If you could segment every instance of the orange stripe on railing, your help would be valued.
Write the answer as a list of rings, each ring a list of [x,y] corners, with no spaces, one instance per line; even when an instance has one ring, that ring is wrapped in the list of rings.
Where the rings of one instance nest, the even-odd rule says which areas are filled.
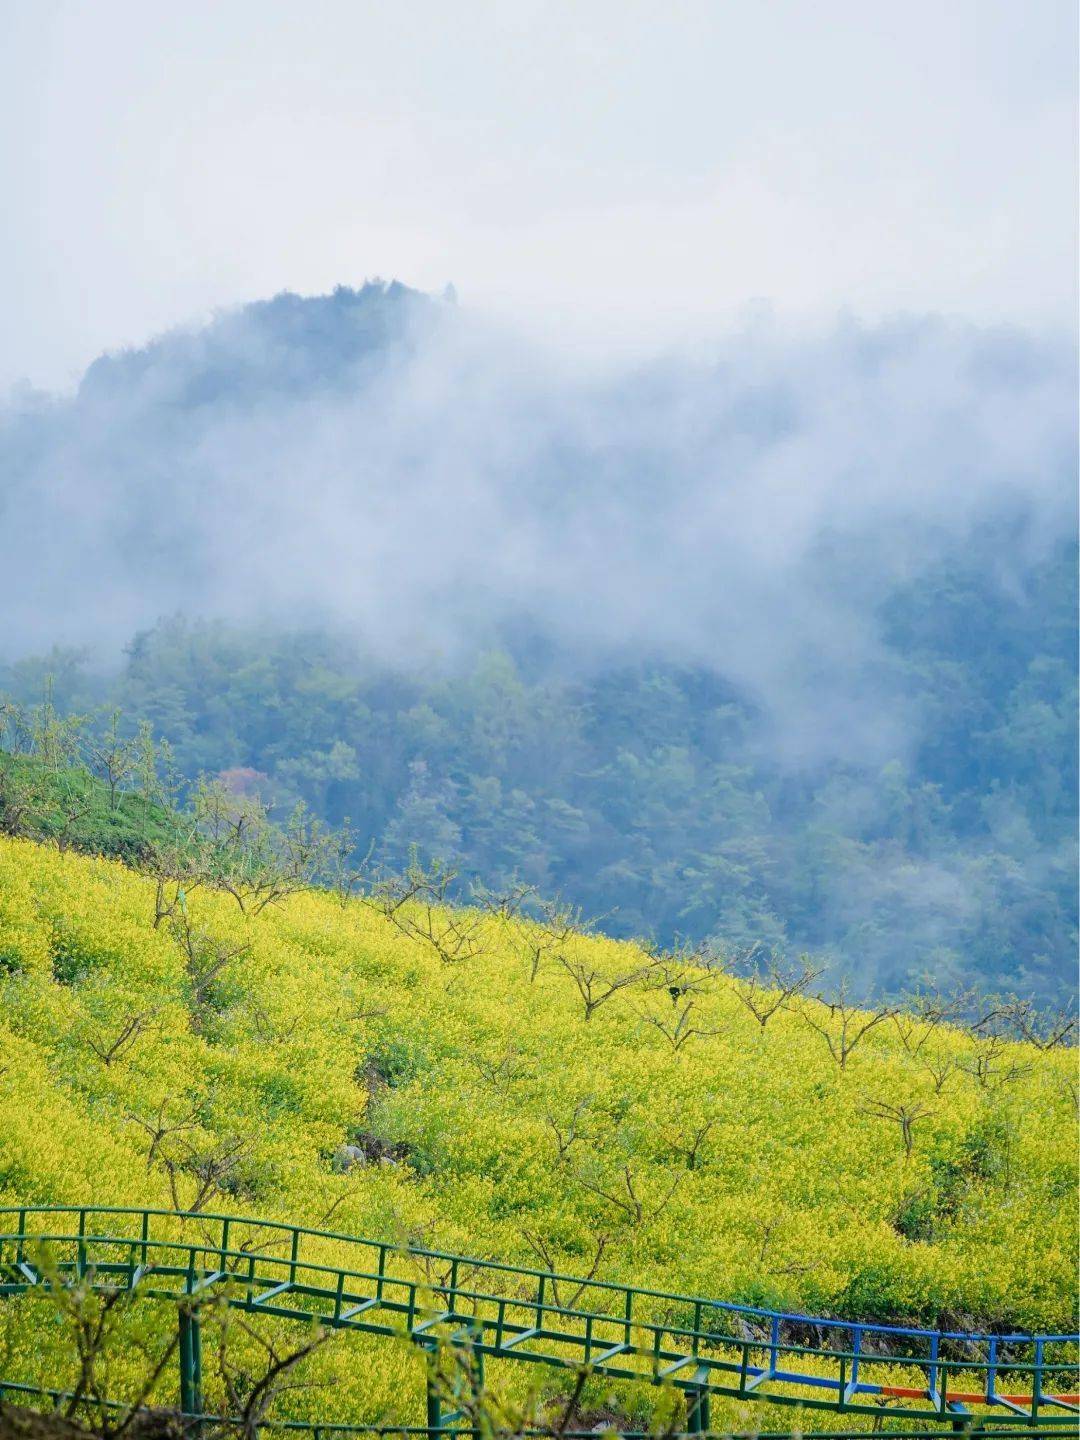
[[[927,1390],[905,1387],[882,1385],[880,1389],[881,1393],[897,1397],[917,1399],[927,1398]],[[986,1392],[960,1392],[948,1391],[945,1397],[946,1401],[965,1403],[987,1403]],[[1033,1400],[1032,1395],[1011,1395],[1001,1394],[995,1397],[1009,1403],[1030,1406]],[[1080,1404],[1080,1395],[1047,1395],[1040,1397],[1043,1401],[1055,1401],[1075,1405]]]

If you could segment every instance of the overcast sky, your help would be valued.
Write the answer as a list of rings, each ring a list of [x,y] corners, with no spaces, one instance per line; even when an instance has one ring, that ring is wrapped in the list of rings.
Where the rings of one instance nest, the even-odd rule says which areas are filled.
[[[379,275],[433,290],[453,280],[466,304],[527,322],[577,345],[624,350],[696,337],[765,298],[790,318],[848,308],[867,316],[928,309],[990,321],[1075,323],[1077,29],[1073,0],[495,0],[183,0],[0,0],[1,380],[65,387],[92,356],[227,305],[290,288],[309,293]]]

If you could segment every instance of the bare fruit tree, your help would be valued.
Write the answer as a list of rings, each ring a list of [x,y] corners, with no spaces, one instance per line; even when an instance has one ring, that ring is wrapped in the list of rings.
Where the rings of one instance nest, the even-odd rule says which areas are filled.
[[[522,1235],[529,1247],[544,1266],[549,1278],[548,1288],[555,1305],[561,1309],[574,1310],[591,1282],[595,1279],[611,1238],[603,1233],[596,1237],[593,1254],[587,1270],[574,1290],[567,1293],[561,1291],[554,1254],[548,1242],[540,1235],[522,1230]]]
[[[641,981],[652,970],[652,962],[615,976],[606,974],[589,961],[573,959],[561,954],[556,956],[557,962],[573,980],[583,1003],[585,1022],[590,1021],[594,1013],[619,992]]]
[[[577,1143],[584,1143],[588,1138],[582,1127],[582,1121],[588,1114],[595,1097],[589,1096],[578,1100],[567,1120],[557,1119],[549,1114],[545,1118],[545,1123],[551,1131],[556,1143],[556,1163],[564,1164],[573,1145]]]
[[[579,1172],[576,1178],[583,1189],[607,1202],[619,1212],[625,1223],[636,1228],[661,1214],[670,1203],[682,1181],[684,1172],[677,1172],[661,1194],[649,1198],[642,1189],[640,1179],[636,1177],[630,1163],[622,1167],[617,1181],[602,1184]]]
[[[997,1038],[1020,1040],[1044,1051],[1069,1045],[1073,1040],[1077,1026],[1077,1018],[1074,1006],[1040,1006],[1030,999],[1011,995],[997,998],[990,1008],[971,1028],[977,1033]]]
[[[433,950],[444,965],[454,965],[477,958],[486,949],[483,911],[455,908],[453,901],[453,889],[458,873],[437,859],[430,868],[424,868],[415,852],[405,874],[380,877],[371,888],[367,901],[403,934]]]
[[[852,1053],[868,1034],[895,1014],[895,1005],[882,1005],[875,1008],[850,1000],[847,977],[842,977],[832,1000],[827,1000],[820,996],[800,1007],[801,1018],[809,1027],[822,1036],[834,1060],[843,1071]]]
[[[968,989],[957,989],[945,994],[931,985],[922,985],[905,996],[892,1017],[899,1038],[906,1052],[917,1058],[935,1032],[943,1025],[956,1023],[970,1010],[975,993]]]
[[[870,1100],[864,1108],[864,1113],[873,1117],[887,1120],[897,1124],[900,1128],[905,1157],[910,1160],[913,1152],[914,1140],[914,1128],[916,1123],[932,1114],[932,1110],[917,1104],[909,1105],[896,1105],[880,1100]]]
[[[480,883],[470,884],[469,891],[472,904],[496,919],[511,920],[531,911],[540,903],[536,887],[514,875],[502,890],[493,890]]]
[[[257,796],[235,795],[219,782],[202,781],[194,794],[193,809],[197,832],[200,873],[207,883],[232,895],[243,913],[255,914],[290,895],[310,888],[327,873],[339,842],[338,837],[310,815],[302,802],[297,804],[284,826],[271,822],[269,806]]]
[[[534,905],[536,917],[522,922],[517,944],[528,964],[530,983],[535,982],[545,960],[559,950],[572,935],[589,934],[598,921],[585,918],[579,908],[566,904],[557,898],[548,900],[537,897]]]
[[[648,1015],[642,1017],[650,1024],[667,1040],[673,1052],[677,1053],[691,1040],[696,1037],[712,1037],[724,1033],[724,1027],[714,1027],[695,1024],[691,1023],[691,1013],[695,1002],[687,1001],[671,1021],[665,1021],[663,1017]]]
[[[368,871],[375,847],[375,839],[371,840],[364,855],[356,861],[356,836],[351,827],[349,818],[345,817],[340,827],[331,834],[327,848],[325,883],[343,909],[347,907],[351,899],[360,894],[368,880]]]
[[[259,1440],[261,1429],[273,1404],[288,1392],[333,1384],[330,1379],[314,1382],[297,1374],[298,1370],[310,1356],[330,1342],[334,1332],[315,1323],[303,1342],[291,1348],[283,1348],[279,1342],[265,1334],[232,1308],[224,1310],[219,1331],[218,1366],[228,1401],[230,1412],[238,1417],[236,1431],[247,1440]],[[237,1362],[231,1341],[234,1330],[242,1337],[244,1363]],[[253,1351],[261,1355],[260,1374],[254,1379],[251,1374],[247,1356]]]
[[[110,810],[116,810],[119,793],[125,784],[137,774],[142,748],[139,735],[124,735],[121,726],[121,712],[113,709],[107,727],[98,735],[87,742],[85,749],[91,770],[103,781],[108,791]]]
[[[792,1008],[792,1002],[807,992],[812,984],[824,973],[822,968],[815,968],[808,956],[802,954],[797,961],[790,962],[774,952],[763,958],[753,946],[745,956],[734,958],[732,965],[741,967],[744,973],[736,975],[735,995],[763,1029],[774,1015],[782,1010]]]
[[[86,1041],[88,1047],[107,1068],[123,1059],[133,1048],[152,1019],[152,1012],[131,1013],[122,1020],[117,1028],[104,1034],[88,1035]]]
[[[933,1057],[925,1056],[920,1060],[920,1067],[932,1078],[935,1094],[941,1094],[950,1078],[954,1075],[958,1067],[954,1058],[950,1056]]]
[[[974,1050],[970,1057],[957,1061],[958,1068],[973,1076],[980,1088],[991,1091],[1013,1083],[1029,1073],[1031,1067],[1010,1058],[1009,1043],[998,1034],[993,1033],[984,1037],[976,1038]]]
[[[706,946],[681,945],[670,951],[657,949],[643,941],[642,947],[650,958],[644,1003],[636,1009],[641,1019],[661,1034],[676,1054],[694,1037],[706,1037],[721,1034],[724,1028],[705,1023],[701,1017],[699,1003],[703,996],[714,990],[724,967],[716,955]]]

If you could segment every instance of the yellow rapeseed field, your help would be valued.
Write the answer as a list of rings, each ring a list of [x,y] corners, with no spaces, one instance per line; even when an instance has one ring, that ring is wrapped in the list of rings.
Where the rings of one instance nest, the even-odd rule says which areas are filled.
[[[988,1042],[959,1030],[886,1020],[869,1028],[841,1068],[823,1034],[840,1024],[818,1001],[803,1001],[760,1024],[739,997],[739,980],[701,973],[686,993],[651,969],[634,945],[575,934],[537,951],[537,933],[524,921],[486,916],[475,955],[452,964],[370,905],[309,892],[246,915],[230,896],[198,889],[182,899],[184,920],[201,945],[196,965],[167,921],[155,927],[155,882],[120,865],[0,839],[0,1203],[136,1204],[256,1215],[686,1293],[854,1318],[1043,1330],[1070,1328],[1076,1269],[1076,1052]],[[314,1371],[339,1383],[292,1393],[293,1414],[418,1422],[421,1367],[408,1345],[346,1337],[318,1357]],[[42,1301],[0,1306],[3,1377],[64,1382],[60,1336]],[[218,1403],[211,1356],[207,1363],[207,1404]],[[586,1019],[582,989],[598,998],[616,984]]]

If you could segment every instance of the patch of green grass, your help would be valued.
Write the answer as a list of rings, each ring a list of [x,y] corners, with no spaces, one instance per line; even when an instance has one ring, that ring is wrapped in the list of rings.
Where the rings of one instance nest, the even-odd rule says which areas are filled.
[[[0,831],[81,852],[119,859],[136,867],[147,860],[155,848],[176,842],[175,820],[164,807],[137,793],[121,791],[110,797],[108,786],[83,767],[51,767],[32,756],[22,756],[0,751]]]

